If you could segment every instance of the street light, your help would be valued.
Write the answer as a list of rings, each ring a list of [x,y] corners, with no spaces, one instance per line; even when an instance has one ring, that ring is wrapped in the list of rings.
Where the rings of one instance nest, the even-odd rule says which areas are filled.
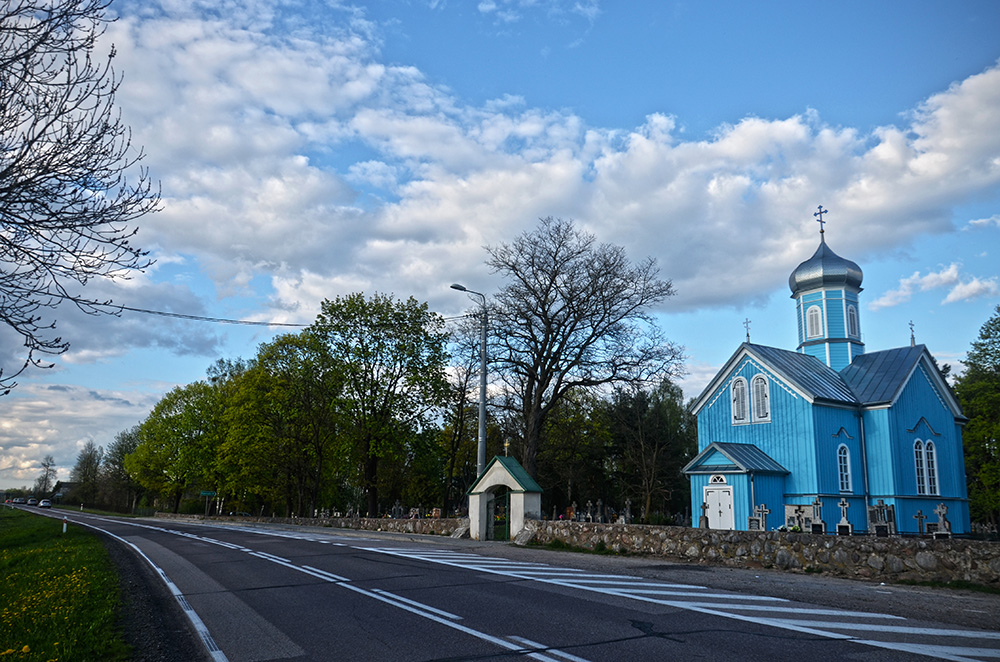
[[[479,296],[482,302],[480,364],[479,424],[477,462],[477,478],[481,476],[485,469],[486,459],[486,394],[487,372],[487,326],[488,322],[486,300],[485,295],[479,292],[473,291],[460,284],[456,283],[451,285],[452,289]]]

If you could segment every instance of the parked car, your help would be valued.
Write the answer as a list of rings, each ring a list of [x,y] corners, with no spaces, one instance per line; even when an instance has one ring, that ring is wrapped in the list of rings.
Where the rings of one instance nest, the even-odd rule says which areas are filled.
[[[31,506],[35,506],[38,504],[38,500],[36,498],[32,497],[27,500],[27,505]]]
[[[13,501],[14,504],[25,504],[25,499],[22,497],[15,497]]]
[[[52,506],[51,501],[48,499],[43,499],[39,501],[38,506],[40,508],[51,508]]]

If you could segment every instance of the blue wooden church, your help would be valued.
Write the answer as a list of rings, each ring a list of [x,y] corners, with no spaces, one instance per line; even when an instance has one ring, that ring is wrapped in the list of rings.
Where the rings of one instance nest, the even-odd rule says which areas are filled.
[[[719,529],[773,529],[784,526],[831,533],[924,534],[969,533],[969,515],[962,444],[964,418],[959,405],[925,346],[911,342],[910,346],[867,353],[861,335],[859,298],[863,273],[857,264],[834,253],[825,242],[821,216],[820,244],[815,253],[792,272],[788,282],[795,302],[799,342],[796,352],[743,342],[698,398],[693,409],[698,421],[699,453],[684,469],[691,482],[693,525]]]

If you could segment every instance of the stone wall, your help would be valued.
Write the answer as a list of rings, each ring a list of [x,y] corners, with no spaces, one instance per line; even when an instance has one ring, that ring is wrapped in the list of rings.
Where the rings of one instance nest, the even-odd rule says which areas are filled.
[[[572,546],[589,549],[601,547],[620,552],[653,555],[694,562],[749,568],[769,568],[828,573],[836,575],[878,580],[949,581],[962,580],[1000,588],[1000,543],[952,539],[937,540],[919,538],[817,535],[802,533],[778,532],[724,531],[678,527],[608,524],[532,520],[518,538],[519,545],[529,542],[544,544],[557,540]]]
[[[952,539],[938,540],[918,538],[820,535],[785,532],[722,531],[682,527],[583,523],[576,522],[528,520],[515,542],[522,545],[531,543],[546,544],[556,540],[575,547],[593,549],[600,547],[620,552],[658,556],[690,562],[748,568],[776,568],[784,570],[815,572],[881,581],[966,581],[1000,588],[1000,543]],[[211,517],[225,520],[446,536],[467,534],[468,519],[303,518]],[[206,519],[200,516],[157,513],[158,518]]]
[[[468,531],[468,519],[429,518],[413,519],[367,518],[288,518],[225,516],[209,516],[208,520],[219,520],[241,522],[255,522],[291,525],[328,527],[348,529],[450,536],[463,527]],[[157,512],[155,516],[159,518],[195,520],[206,520],[202,515],[179,515]]]

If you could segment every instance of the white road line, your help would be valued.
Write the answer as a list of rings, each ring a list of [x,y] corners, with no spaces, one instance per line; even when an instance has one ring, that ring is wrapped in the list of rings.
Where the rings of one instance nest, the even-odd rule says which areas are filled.
[[[170,591],[181,607],[185,615],[189,620],[212,658],[216,662],[229,662],[227,657],[212,637],[207,627],[178,588],[160,567],[135,544],[107,530],[79,520],[71,520],[76,524],[97,530],[126,545],[131,548],[153,568]]]
[[[844,623],[833,621],[814,621],[791,619],[765,619],[793,626],[802,625],[812,627],[821,627],[834,630],[843,629],[918,635],[937,637],[951,637],[1000,640],[1000,632],[916,627],[885,625],[870,623]]]
[[[515,636],[509,636],[508,639],[517,642],[535,649],[542,650],[546,653],[573,662],[588,662],[587,660],[560,650],[548,648],[542,644],[533,641],[523,637]]]
[[[826,609],[806,608],[792,605],[786,606],[777,606],[750,604],[695,602],[684,603],[693,606],[709,608],[732,609],[746,611],[775,612],[785,612],[821,616],[837,616],[863,618],[870,618],[907,620],[903,617],[887,614],[871,612],[860,612],[832,609]]]
[[[449,612],[425,605],[407,598],[402,597],[381,589],[371,589],[376,593],[388,596],[398,601],[406,603],[419,608],[453,620],[464,620],[461,616],[456,615]]]
[[[858,643],[883,648],[927,656],[931,656],[941,659],[950,660],[954,662],[982,662],[976,658],[989,657],[1000,657],[1000,650],[978,648],[946,646],[920,643],[920,644],[893,642],[883,642],[875,640],[854,640]]]

